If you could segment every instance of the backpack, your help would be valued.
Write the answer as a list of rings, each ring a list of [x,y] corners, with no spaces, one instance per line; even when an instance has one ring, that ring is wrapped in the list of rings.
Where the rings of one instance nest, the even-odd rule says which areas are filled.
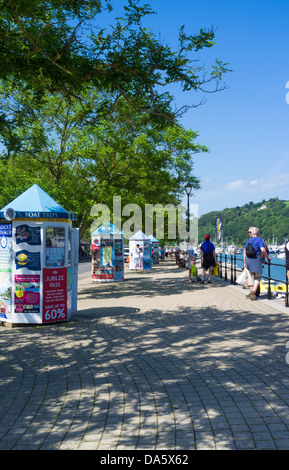
[[[248,242],[248,244],[246,248],[246,256],[249,258],[255,258],[258,250],[256,251],[253,246],[254,240],[251,244],[251,242]]]

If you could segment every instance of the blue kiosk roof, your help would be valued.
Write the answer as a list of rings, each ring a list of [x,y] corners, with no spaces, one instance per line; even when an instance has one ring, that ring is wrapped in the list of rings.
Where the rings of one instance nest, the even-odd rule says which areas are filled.
[[[42,190],[36,183],[14,200],[3,208],[0,212],[0,217],[5,218],[5,211],[8,209],[13,209],[16,213],[15,217],[22,218],[69,218],[69,213],[54,200],[43,190]]]
[[[123,235],[123,233],[116,228],[112,223],[106,223],[102,225],[92,233],[92,236],[96,236],[113,235]]]
[[[152,242],[159,242],[158,238],[157,240],[153,235],[150,235],[149,237]]]

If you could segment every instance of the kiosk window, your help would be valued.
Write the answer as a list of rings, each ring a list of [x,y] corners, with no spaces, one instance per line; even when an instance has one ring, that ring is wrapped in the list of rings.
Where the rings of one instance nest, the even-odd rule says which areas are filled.
[[[45,250],[46,258],[46,267],[60,267],[65,265],[65,227],[46,227],[46,246]]]

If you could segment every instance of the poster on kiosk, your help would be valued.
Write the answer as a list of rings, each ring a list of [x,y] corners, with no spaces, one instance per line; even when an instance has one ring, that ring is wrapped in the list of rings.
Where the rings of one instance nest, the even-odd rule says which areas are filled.
[[[152,235],[149,236],[151,242],[152,252],[152,264],[159,264],[159,241]]]
[[[136,270],[134,271],[145,270],[150,270],[152,264],[151,245],[150,238],[144,234],[141,230],[137,231],[129,240],[129,266],[130,270]],[[140,257],[140,251],[143,252]]]
[[[72,311],[77,309],[78,243],[78,229],[72,229],[72,220],[76,217],[72,212],[68,212],[64,209],[37,185],[34,185],[2,209],[0,214],[0,320],[9,326],[25,324],[41,324],[70,320]]]
[[[111,222],[100,226],[97,230],[92,233],[91,247],[92,257],[92,276],[91,278],[93,282],[107,282],[124,281],[124,240],[123,235]]]

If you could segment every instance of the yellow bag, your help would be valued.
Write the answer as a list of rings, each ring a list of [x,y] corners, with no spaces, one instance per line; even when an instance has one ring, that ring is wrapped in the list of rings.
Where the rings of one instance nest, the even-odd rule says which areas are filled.
[[[217,264],[213,267],[212,274],[218,276],[219,274],[219,264]]]
[[[195,264],[193,264],[191,270],[192,277],[193,276],[197,276],[198,273],[197,268]]]

